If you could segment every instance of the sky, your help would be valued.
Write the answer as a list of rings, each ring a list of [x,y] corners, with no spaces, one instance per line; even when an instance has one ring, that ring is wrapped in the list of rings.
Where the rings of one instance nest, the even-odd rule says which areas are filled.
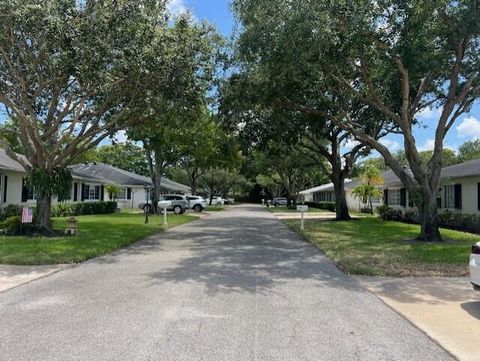
[[[230,0],[171,0],[170,6],[170,10],[175,13],[179,13],[189,11],[198,20],[205,20],[215,25],[224,36],[229,37],[235,27],[235,23],[230,8]],[[447,135],[445,142],[445,147],[455,150],[466,141],[480,138],[480,103],[473,107],[471,112],[460,117]],[[438,109],[424,111],[419,118],[422,125],[416,128],[415,133],[417,144],[420,150],[429,150],[433,149],[433,145],[435,133],[435,128],[439,115]],[[392,151],[402,150],[403,146],[402,137],[398,135],[390,135],[382,141]],[[5,115],[0,107],[0,122]],[[120,134],[118,140],[123,140],[124,135]],[[347,147],[352,144],[354,142],[350,142]]]

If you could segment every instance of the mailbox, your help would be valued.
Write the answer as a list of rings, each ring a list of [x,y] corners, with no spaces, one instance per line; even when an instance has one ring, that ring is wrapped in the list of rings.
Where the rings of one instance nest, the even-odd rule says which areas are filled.
[[[158,207],[161,208],[167,208],[171,206],[172,204],[172,202],[170,201],[159,201],[158,203]]]
[[[304,213],[308,212],[308,206],[306,205],[298,205],[297,207],[297,211]]]

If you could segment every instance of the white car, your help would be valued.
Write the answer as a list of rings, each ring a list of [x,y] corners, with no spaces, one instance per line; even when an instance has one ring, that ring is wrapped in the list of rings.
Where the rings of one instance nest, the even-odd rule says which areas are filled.
[[[472,246],[472,250],[470,258],[470,281],[472,284],[474,289],[478,291],[480,291],[480,242],[478,242],[478,243]]]
[[[188,202],[188,208],[194,210],[194,212],[198,213],[202,212],[206,207],[207,209],[207,204],[206,200],[202,197],[198,196],[193,196],[191,195],[186,197]]]
[[[224,206],[225,204],[225,200],[221,197],[213,197],[211,204],[211,205],[216,206]]]

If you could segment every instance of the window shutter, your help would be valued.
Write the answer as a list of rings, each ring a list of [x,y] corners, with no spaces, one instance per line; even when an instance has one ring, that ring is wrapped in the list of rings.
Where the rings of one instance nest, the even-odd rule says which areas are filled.
[[[104,201],[104,185],[102,185],[100,189],[100,200],[103,201]]]
[[[86,191],[87,193],[86,186],[83,182],[81,185],[81,201],[83,202],[85,200],[86,196]]]
[[[480,183],[478,183],[477,186],[477,209],[480,210]]]
[[[5,176],[4,179],[3,197],[3,202],[6,203],[7,201],[7,192],[8,180],[8,176]]]
[[[132,189],[131,188],[127,188],[127,199],[130,200],[131,198]]]
[[[384,205],[387,205],[388,207],[388,189],[385,189],[384,192]]]
[[[78,183],[74,183],[74,188],[73,192],[74,192],[73,198],[74,202],[77,202],[78,200]]]
[[[457,184],[454,186],[455,204],[455,208],[458,209],[462,209],[462,186],[461,184]]]
[[[22,181],[22,197],[21,199],[22,203],[27,202],[28,198],[28,187],[26,185],[25,178],[23,178]]]
[[[400,204],[402,207],[406,207],[406,189],[404,188],[403,187],[400,191]]]

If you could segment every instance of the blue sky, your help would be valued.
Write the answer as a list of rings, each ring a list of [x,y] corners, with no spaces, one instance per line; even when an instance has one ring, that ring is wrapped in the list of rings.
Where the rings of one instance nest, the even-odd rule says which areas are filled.
[[[189,11],[199,20],[206,20],[215,25],[222,34],[227,37],[230,36],[235,24],[230,8],[230,0],[171,0],[170,7],[172,11],[177,13],[185,11]],[[445,142],[445,146],[454,150],[458,149],[465,141],[480,138],[480,104],[477,104],[470,113],[462,116],[456,123],[447,136]],[[415,132],[417,143],[420,149],[425,150],[432,149],[436,122],[439,115],[437,110],[430,110],[421,115],[422,127],[418,127]],[[403,149],[402,136],[387,136],[384,142],[393,151]],[[4,112],[0,107],[0,122],[4,117]]]

